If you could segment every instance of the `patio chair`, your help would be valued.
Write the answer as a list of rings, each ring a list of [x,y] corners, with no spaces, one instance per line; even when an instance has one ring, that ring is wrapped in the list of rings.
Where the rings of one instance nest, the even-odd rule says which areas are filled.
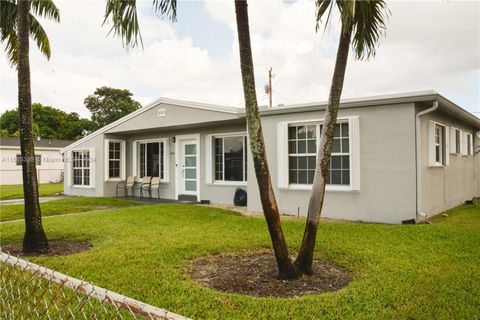
[[[160,198],[160,178],[158,177],[153,177],[151,181],[149,192],[150,199],[151,197],[152,199],[152,191],[156,189],[158,194],[158,198]]]
[[[134,187],[134,193],[135,195],[135,191],[138,190],[140,191],[140,197],[143,197],[143,191],[148,189],[149,191],[152,178],[151,176],[144,176],[142,180],[142,182],[137,183]]]
[[[131,189],[132,191],[132,196],[134,196],[134,192],[135,176],[129,176],[126,181],[120,182],[117,184],[116,189],[116,195],[118,198],[119,194],[120,189],[121,190],[125,190],[125,196],[128,197],[128,190]]]

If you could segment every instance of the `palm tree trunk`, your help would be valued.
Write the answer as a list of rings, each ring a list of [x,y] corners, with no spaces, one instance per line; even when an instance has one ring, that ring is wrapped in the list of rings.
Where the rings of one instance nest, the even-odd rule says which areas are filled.
[[[26,228],[23,243],[23,250],[25,253],[32,252],[44,252],[48,250],[48,242],[42,226],[41,213],[38,196],[38,186],[32,128],[32,115],[29,58],[29,15],[31,3],[30,0],[17,1],[18,7],[18,52],[19,56],[18,69],[18,92],[19,114],[20,142],[21,147],[23,182],[24,198],[25,222]]]
[[[313,255],[320,216],[323,205],[325,192],[326,180],[328,172],[335,127],[337,119],[337,115],[343,86],[349,51],[351,35],[351,29],[343,32],[343,24],[340,37],[334,71],[330,91],[328,104],[325,113],[325,118],[321,133],[320,144],[317,151],[317,160],[314,179],[309,203],[307,219],[303,238],[299,253],[295,261],[295,265],[305,274],[312,274],[312,269]]]
[[[267,161],[261,121],[259,113],[256,95],[253,63],[249,30],[248,7],[246,0],[235,0],[235,4],[240,56],[242,78],[246,111],[247,124],[251,151],[264,214],[268,227],[279,271],[279,278],[284,279],[292,279],[297,278],[300,274],[291,259],[288,250],[281,226],[279,211],[273,190]]]

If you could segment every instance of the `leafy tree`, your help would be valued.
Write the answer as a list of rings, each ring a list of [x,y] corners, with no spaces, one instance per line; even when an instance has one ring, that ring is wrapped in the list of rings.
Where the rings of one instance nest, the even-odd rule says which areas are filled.
[[[32,104],[33,116],[33,127],[35,136],[50,139],[77,140],[83,136],[83,131],[93,131],[93,125],[89,119],[82,119],[76,112],[67,113],[59,109],[49,106],[44,106],[39,103]],[[0,127],[4,130],[6,136],[19,136],[19,117],[18,108],[4,112],[0,117]]]
[[[48,241],[42,225],[41,212],[39,201],[38,185],[32,129],[32,109],[29,52],[29,37],[32,36],[36,41],[41,52],[49,58],[50,54],[50,48],[48,38],[42,27],[31,12],[39,16],[57,21],[60,19],[59,11],[51,0],[23,0],[18,2],[5,0],[0,3],[0,37],[5,46],[11,64],[17,67],[18,77],[18,97],[21,155],[23,159],[22,163],[25,221],[26,228],[23,243],[23,252],[46,252],[49,248]]]
[[[140,108],[141,104],[133,99],[132,98],[132,94],[129,90],[123,89],[118,89],[104,86],[96,89],[93,95],[89,95],[84,102],[85,106],[89,109],[92,114],[92,119],[95,129],[101,128]]]
[[[342,25],[334,70],[324,122],[321,133],[320,142],[317,152],[317,161],[308,210],[307,221],[301,246],[295,264],[304,274],[312,274],[313,251],[315,247],[317,230],[324,199],[326,182],[337,116],[348,59],[350,44],[354,51],[356,59],[367,59],[375,55],[375,49],[386,27],[385,23],[389,13],[385,1],[381,0],[334,1],[330,0],[317,0],[317,30],[322,18],[327,14],[326,25],[328,25],[331,11],[335,6],[339,11]]]

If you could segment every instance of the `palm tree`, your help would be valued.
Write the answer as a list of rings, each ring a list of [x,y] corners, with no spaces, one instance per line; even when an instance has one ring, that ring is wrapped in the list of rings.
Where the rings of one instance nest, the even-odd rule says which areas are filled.
[[[45,32],[34,16],[29,12],[31,11],[40,16],[59,21],[59,11],[50,0],[36,0],[6,1],[2,0],[0,4],[0,33],[1,39],[6,45],[6,51],[12,65],[17,67],[18,77],[18,92],[20,137],[23,179],[25,220],[26,229],[23,241],[23,249],[24,253],[33,252],[46,252],[49,248],[47,238],[42,226],[41,213],[39,202],[38,186],[32,129],[32,112],[29,55],[29,37],[32,36],[43,54],[50,58],[50,48],[48,38]]]
[[[253,62],[249,28],[248,5],[246,0],[235,0],[235,6],[242,78],[248,131],[252,156],[264,214],[267,224],[272,243],[279,272],[278,277],[281,279],[292,279],[296,278],[300,275],[289,254],[287,245],[282,230],[279,211],[272,185],[266,154],[261,121],[258,106],[256,94]]]
[[[332,9],[335,5],[340,12],[342,27],[338,47],[335,65],[324,122],[321,133],[320,142],[317,152],[317,160],[314,179],[310,198],[306,225],[302,242],[295,264],[304,274],[312,274],[312,267],[313,255],[320,216],[324,200],[326,181],[331,153],[334,132],[348,58],[350,44],[352,46],[357,60],[368,59],[375,55],[375,49],[380,37],[385,32],[385,23],[389,13],[386,4],[383,0],[371,0],[351,1],[339,0],[335,1],[329,0],[317,0],[317,29],[322,18],[328,11],[326,25],[328,24]]]
[[[242,76],[247,114],[247,121],[251,151],[255,166],[255,170],[259,187],[262,204],[272,242],[279,271],[279,278],[286,279],[297,278],[299,274],[289,255],[288,248],[281,228],[279,211],[273,190],[265,151],[265,147],[256,96],[249,31],[247,5],[246,1],[235,1],[239,38]],[[142,45],[142,39],[140,33],[137,16],[136,1],[107,0],[104,24],[111,20],[113,24],[110,31],[121,37],[126,48]],[[154,11],[162,16],[168,16],[173,22],[176,18],[176,0],[171,0],[153,1]]]

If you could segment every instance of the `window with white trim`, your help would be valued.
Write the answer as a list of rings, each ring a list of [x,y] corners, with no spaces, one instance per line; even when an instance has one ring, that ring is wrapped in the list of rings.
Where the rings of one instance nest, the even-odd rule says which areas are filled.
[[[454,139],[455,143],[455,153],[457,154],[461,154],[461,131],[458,129],[454,129],[455,135]]]
[[[151,141],[139,142],[138,154],[139,164],[139,174],[140,178],[147,176],[156,177],[160,177],[161,181],[165,179],[165,167],[166,169],[165,160],[165,141]]]
[[[466,139],[465,146],[465,155],[473,155],[473,143],[472,134],[468,133],[465,134]]]
[[[90,150],[79,150],[77,151],[72,151],[72,158],[73,180],[73,186],[90,186]]]
[[[121,153],[122,143],[119,141],[109,141],[108,144],[108,177],[111,179],[117,179],[121,178]]]
[[[214,167],[214,181],[238,181],[242,182],[247,181],[247,140],[246,135],[226,135],[224,136],[214,136],[213,139]]]
[[[436,164],[441,165],[445,165],[445,126],[435,123],[434,134],[435,157],[435,160]]]
[[[288,129],[288,152],[289,184],[312,184],[316,165],[316,155],[317,147],[320,141],[321,124],[291,124]],[[332,185],[350,185],[350,147],[349,122],[338,122],[335,127],[333,142],[329,168],[327,176],[327,184]]]

